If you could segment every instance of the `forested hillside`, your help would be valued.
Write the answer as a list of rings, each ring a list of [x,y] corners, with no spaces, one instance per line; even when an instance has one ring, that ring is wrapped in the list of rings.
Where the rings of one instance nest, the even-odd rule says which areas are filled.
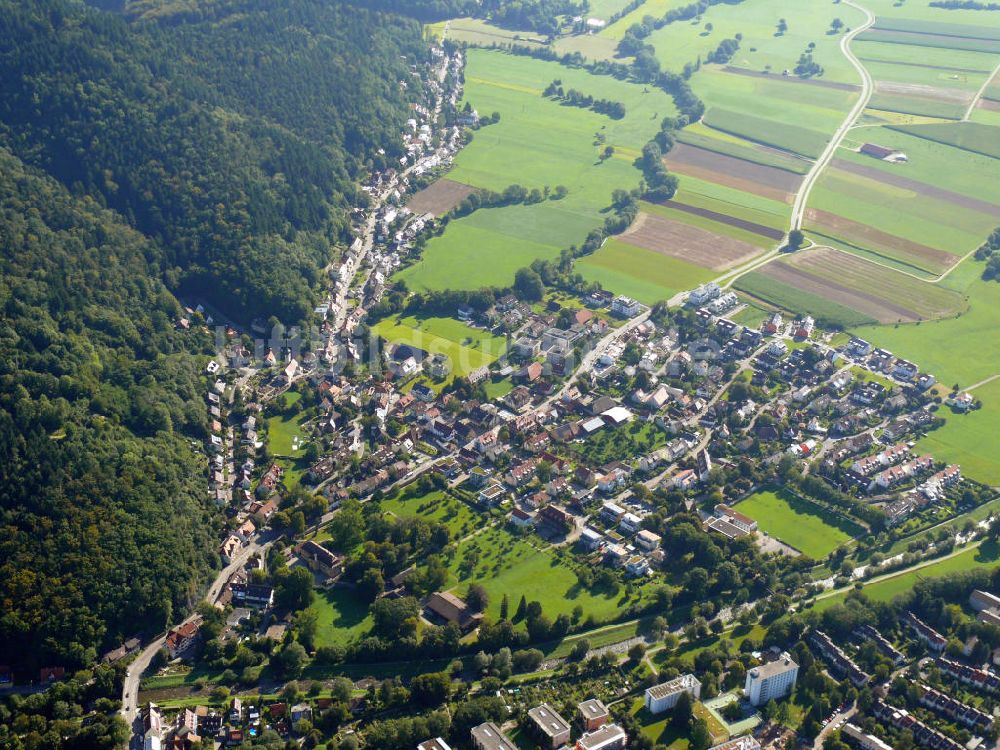
[[[209,0],[199,3],[143,2],[125,7],[134,20],[62,0],[0,0],[0,142],[33,166],[41,167],[77,194],[94,195],[153,241],[150,259],[172,291],[211,292],[213,303],[242,321],[261,313],[296,322],[312,309],[313,288],[336,243],[347,239],[345,212],[357,200],[353,181],[370,165],[387,163],[401,154],[400,133],[421,83],[409,68],[425,55],[417,22],[318,0]]]
[[[294,323],[310,311],[323,267],[347,235],[347,213],[358,200],[356,179],[401,155],[400,132],[423,87],[415,71],[426,55],[418,22],[324,0],[93,3],[104,10],[65,0],[0,0],[0,482],[0,663],[13,665],[22,679],[36,678],[38,666],[80,667],[125,636],[161,628],[195,600],[217,559],[217,512],[207,501],[205,458],[191,449],[206,437],[205,384],[200,375],[211,341],[204,333],[175,333],[179,294],[202,296],[240,321],[273,314]]]

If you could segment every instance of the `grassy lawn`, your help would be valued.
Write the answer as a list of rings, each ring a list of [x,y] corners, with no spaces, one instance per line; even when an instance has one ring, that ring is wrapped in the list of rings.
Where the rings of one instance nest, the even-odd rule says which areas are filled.
[[[646,709],[642,698],[636,698],[631,713],[636,719],[637,723],[641,728],[642,734],[650,739],[659,746],[664,746],[672,750],[687,750],[689,741],[686,735],[671,725],[672,711],[667,711],[653,715]]]
[[[464,375],[484,365],[488,365],[497,359],[503,351],[505,344],[504,339],[470,327],[454,318],[405,316],[396,315],[382,320],[373,327],[373,331],[392,343],[405,343],[422,349],[430,354],[444,354],[450,359],[452,376]]]
[[[317,591],[315,599],[309,608],[318,614],[318,628],[316,642],[317,647],[332,645],[345,645],[357,640],[370,630],[373,621],[368,613],[368,606],[358,598],[353,590],[335,587],[324,591]]]
[[[598,431],[579,444],[575,443],[571,445],[570,450],[584,458],[590,465],[600,465],[613,461],[627,461],[653,451],[666,444],[668,435],[663,429],[651,422],[635,420],[615,428],[606,427]]]
[[[472,142],[459,152],[448,178],[476,187],[501,190],[515,183],[531,188],[564,185],[569,193],[559,201],[548,200],[534,205],[481,210],[450,224],[444,234],[428,242],[422,261],[398,274],[414,289],[463,288],[510,284],[516,270],[537,258],[555,258],[561,249],[581,242],[591,230],[602,224],[613,190],[637,188],[642,174],[631,164],[645,143],[659,130],[661,120],[676,113],[671,98],[658,89],[630,83],[549,62],[473,48],[467,55],[465,98],[481,113],[500,112],[501,122],[476,130]],[[561,79],[563,86],[624,103],[627,115],[618,121],[585,109],[565,106],[541,95],[553,79]],[[615,156],[602,162],[598,157],[607,144],[615,148]]]
[[[597,623],[610,619],[635,600],[629,600],[623,589],[616,594],[589,591],[581,587],[574,572],[568,563],[560,560],[552,550],[542,546],[540,541],[516,537],[503,528],[493,527],[461,543],[449,567],[454,585],[452,590],[461,597],[470,583],[479,583],[486,589],[490,600],[488,612],[497,618],[503,594],[508,595],[512,615],[522,594],[529,601],[537,600],[541,603],[545,614],[553,619],[563,613],[570,614],[577,605],[582,606],[585,616],[592,616]],[[470,552],[478,557],[475,565],[470,567],[465,564]]]
[[[610,239],[596,252],[577,261],[575,268],[587,281],[599,281],[603,287],[615,293],[630,296],[648,305],[668,299],[678,292],[694,288],[719,274],[715,271],[615,239]]]
[[[922,580],[981,567],[993,568],[1000,559],[1000,551],[996,544],[985,544],[968,549],[952,557],[944,559],[914,571],[904,572],[890,578],[864,585],[863,590],[866,595],[877,601],[887,602],[912,589],[915,584]],[[841,602],[846,598],[847,592],[843,592],[817,601],[813,608],[821,611]]]
[[[815,559],[824,557],[842,544],[863,533],[863,529],[856,524],[842,519],[783,489],[758,491],[739,503],[736,509],[756,520],[761,530]]]
[[[280,414],[268,418],[269,449],[273,455],[293,457],[301,454],[305,446],[305,436],[302,431],[301,424],[305,418],[304,413],[290,415]],[[300,393],[293,391],[288,391],[285,395],[287,404],[291,408],[301,397]]]
[[[400,518],[419,517],[445,524],[448,528],[452,539],[457,539],[484,525],[484,516],[473,511],[464,503],[439,490],[435,490],[425,495],[419,495],[414,484],[407,488],[399,491],[378,503],[381,509]]]
[[[982,408],[963,415],[954,413],[944,404],[937,413],[947,420],[944,426],[931,432],[918,442],[917,450],[929,452],[937,459],[961,464],[963,473],[973,479],[995,486],[1000,485],[1000,461],[997,456],[996,437],[1000,432],[1000,378],[978,388],[972,393],[984,403]]]

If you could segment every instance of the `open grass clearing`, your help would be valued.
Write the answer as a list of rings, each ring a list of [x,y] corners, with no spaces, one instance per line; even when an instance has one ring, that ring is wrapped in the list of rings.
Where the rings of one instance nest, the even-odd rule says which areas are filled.
[[[305,447],[306,436],[302,429],[302,424],[306,418],[306,414],[299,412],[294,412],[291,408],[301,399],[301,394],[296,391],[287,391],[284,395],[286,407],[290,407],[284,412],[267,418],[268,430],[268,446],[271,453],[278,456],[294,457],[301,454]]]
[[[949,407],[942,405],[937,414],[947,419],[945,425],[931,432],[919,441],[917,450],[929,452],[938,460],[961,464],[964,475],[992,486],[1000,486],[1000,462],[997,451],[996,437],[1000,432],[1000,379],[979,386],[972,394],[983,403],[982,408],[965,414],[952,413]]]
[[[864,529],[859,525],[832,513],[782,488],[760,490],[736,504],[735,509],[757,521],[761,530],[815,559],[823,558],[839,546],[864,533]]]
[[[795,125],[783,123],[733,110],[712,107],[706,111],[703,119],[705,123],[716,129],[743,137],[751,141],[765,145],[788,150],[804,156],[814,157],[819,155],[829,138],[824,132]]]
[[[670,298],[679,292],[694,288],[718,275],[710,269],[615,239],[610,239],[593,254],[579,259],[574,267],[587,281],[596,281],[615,293],[630,296],[648,305]]]
[[[599,35],[616,41],[621,39],[633,24],[642,22],[643,18],[648,15],[656,18],[661,17],[669,10],[687,5],[690,0],[646,0],[641,6],[620,18],[617,22],[606,27]]]
[[[493,362],[503,353],[505,345],[504,339],[470,327],[452,318],[405,316],[396,315],[382,320],[372,328],[373,332],[394,344],[407,344],[431,354],[443,354],[451,360],[451,377],[465,375],[478,368]]]
[[[458,18],[431,24],[426,27],[430,36],[439,42],[443,39],[466,43],[471,45],[490,46],[496,44],[520,44],[540,47],[545,46],[546,38],[532,31],[520,31],[502,28],[489,23],[485,20],[472,18]]]
[[[360,639],[371,629],[373,621],[368,611],[368,605],[361,600],[353,589],[339,587],[317,591],[313,602],[308,609],[317,614],[317,625],[316,646],[344,646]]]
[[[1000,128],[975,122],[921,125],[895,126],[896,129],[911,135],[987,156],[1000,160]]]

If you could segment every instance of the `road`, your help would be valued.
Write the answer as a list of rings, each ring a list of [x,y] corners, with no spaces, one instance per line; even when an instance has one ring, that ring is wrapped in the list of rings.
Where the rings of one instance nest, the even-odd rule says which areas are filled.
[[[127,724],[133,725],[142,719],[139,715],[138,694],[142,675],[148,668],[155,654],[165,646],[165,633],[146,645],[128,667],[123,686],[121,713]],[[259,538],[241,549],[231,563],[221,570],[205,592],[204,599],[213,603],[219,596],[231,576],[240,569],[258,552],[265,552],[278,536],[273,533],[266,538]],[[191,622],[195,616],[186,618],[183,623]],[[141,725],[135,734],[141,737]]]
[[[968,121],[971,117],[977,104],[982,97],[986,89],[997,75],[1000,71],[1000,64],[998,64],[984,82],[970,103],[969,106],[963,116],[962,121]]]

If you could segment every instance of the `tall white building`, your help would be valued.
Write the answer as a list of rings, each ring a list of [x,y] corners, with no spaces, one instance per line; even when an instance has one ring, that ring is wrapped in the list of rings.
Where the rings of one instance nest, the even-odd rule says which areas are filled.
[[[745,688],[745,692],[751,704],[755,706],[761,706],[773,699],[780,699],[790,694],[796,682],[799,669],[798,665],[793,661],[788,653],[783,653],[779,659],[752,669],[747,673]]]
[[[687,692],[695,701],[700,697],[701,683],[693,674],[684,674],[668,682],[648,688],[645,692],[645,706],[650,713],[657,714],[673,708],[677,703],[682,693]]]

